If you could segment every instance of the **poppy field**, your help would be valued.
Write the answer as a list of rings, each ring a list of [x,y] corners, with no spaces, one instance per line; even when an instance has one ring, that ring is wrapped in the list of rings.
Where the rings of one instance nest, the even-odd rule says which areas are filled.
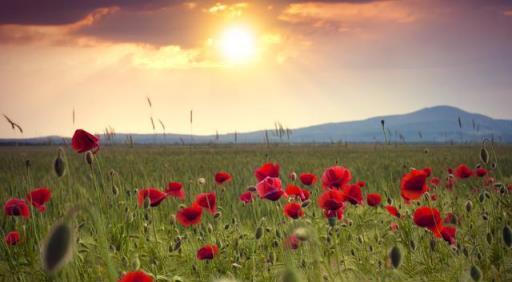
[[[512,147],[500,144],[466,145],[281,145],[103,146],[85,133],[70,146],[54,147],[0,147],[0,195],[3,206],[1,222],[0,280],[5,281],[512,281]]]

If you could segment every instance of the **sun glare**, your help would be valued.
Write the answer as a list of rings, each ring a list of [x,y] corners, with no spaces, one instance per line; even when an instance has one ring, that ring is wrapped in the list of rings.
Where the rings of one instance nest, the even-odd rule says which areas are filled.
[[[219,42],[219,49],[222,54],[229,62],[234,63],[246,63],[253,59],[255,54],[255,42],[254,37],[251,31],[248,27],[244,26],[231,26],[225,30],[221,35]]]

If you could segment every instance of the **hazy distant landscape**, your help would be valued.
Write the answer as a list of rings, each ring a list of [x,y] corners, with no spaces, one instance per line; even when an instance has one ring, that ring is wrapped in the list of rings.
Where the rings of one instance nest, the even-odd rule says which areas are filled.
[[[265,130],[241,133],[221,134],[203,135],[177,134],[168,133],[142,134],[116,133],[112,135],[98,134],[105,144],[129,144],[131,141],[136,144],[174,144],[245,143],[266,143],[268,138],[268,142],[273,143],[336,143],[340,142],[361,143],[380,143],[385,142],[381,121],[385,120],[385,131],[391,143],[478,143],[485,139],[491,139],[497,142],[512,143],[512,120],[494,119],[490,117],[475,113],[470,113],[455,107],[447,106],[437,106],[419,110],[408,114],[374,117],[358,121],[330,123],[292,129],[286,129],[282,128],[280,133],[279,126]],[[21,139],[0,139],[0,145],[27,144],[33,145],[42,144],[62,144],[70,139],[57,136],[48,136],[44,137]]]

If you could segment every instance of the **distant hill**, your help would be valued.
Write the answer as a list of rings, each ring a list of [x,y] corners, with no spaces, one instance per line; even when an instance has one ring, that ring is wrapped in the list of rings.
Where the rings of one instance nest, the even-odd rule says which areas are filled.
[[[294,129],[289,136],[284,132],[279,136],[275,129],[271,129],[237,134],[237,143],[258,143],[273,142],[311,143],[356,142],[363,143],[384,142],[384,136],[380,120],[384,120],[386,134],[391,142],[424,143],[479,142],[485,138],[493,139],[498,142],[512,143],[512,120],[494,119],[480,114],[467,112],[455,107],[447,106],[436,106],[405,114],[374,117],[364,120],[323,124]],[[102,143],[129,143],[131,139],[135,144],[176,143],[235,143],[235,134],[211,135],[192,136],[188,135],[172,134],[130,134],[122,133],[116,135],[109,140],[105,135],[100,136]],[[46,144],[50,143],[61,144],[70,140],[57,136],[44,137],[25,139],[0,139],[0,144]]]

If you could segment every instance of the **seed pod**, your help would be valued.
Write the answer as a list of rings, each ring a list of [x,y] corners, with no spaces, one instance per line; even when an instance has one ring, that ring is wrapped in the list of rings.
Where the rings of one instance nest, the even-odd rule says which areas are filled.
[[[295,229],[293,233],[300,241],[307,241],[310,237],[309,231],[305,228],[304,227],[300,227],[296,229]]]
[[[71,259],[73,246],[75,240],[73,234],[71,227],[65,222],[59,222],[53,226],[51,230],[47,236],[42,246],[41,258],[43,267],[44,270],[50,273],[55,273]]]
[[[255,233],[255,237],[258,241],[263,235],[263,229],[260,225],[259,228],[258,226]]]
[[[497,167],[497,163],[493,162],[491,165],[492,170],[493,169],[496,169]]]
[[[471,200],[468,200],[465,205],[465,208],[467,212],[471,212],[472,208],[473,208],[473,204],[472,204]]]
[[[88,165],[92,166],[94,160],[94,156],[92,152],[91,151],[87,151],[85,155],[85,159]]]
[[[510,248],[512,245],[512,229],[508,225],[504,227],[502,232],[503,234],[503,240],[506,246]]]
[[[479,194],[479,199],[480,203],[483,203],[485,199],[485,197],[483,193],[483,192]]]
[[[394,246],[391,250],[389,254],[389,256],[392,265],[395,269],[399,267],[401,262],[402,256],[400,248],[398,246]]]
[[[470,274],[471,278],[475,281],[480,281],[481,277],[482,276],[481,271],[477,266],[473,265],[472,265],[470,270]]]
[[[493,240],[492,234],[491,233],[487,233],[486,238],[487,241],[489,245],[491,245]]]
[[[65,173],[65,163],[63,157],[62,159],[63,150],[64,149],[60,148],[58,150],[58,155],[56,159],[54,161],[54,170],[57,176],[58,177],[62,177]]]
[[[213,225],[212,227],[211,223],[208,223],[207,229],[209,233],[213,233]]]
[[[248,188],[247,186],[247,191],[254,192],[258,191],[257,190],[255,186],[249,186]]]
[[[480,159],[483,163],[488,164],[489,162],[489,154],[486,148],[482,146],[481,150],[480,151]]]
[[[430,242],[430,247],[431,251],[435,251],[435,250],[437,243],[435,239],[431,239]]]
[[[115,185],[116,184],[112,185],[112,192],[114,196],[117,196],[119,194],[119,190],[117,186]]]
[[[216,218],[216,219],[221,217],[222,216],[222,212],[218,211],[214,214],[214,218]]]

